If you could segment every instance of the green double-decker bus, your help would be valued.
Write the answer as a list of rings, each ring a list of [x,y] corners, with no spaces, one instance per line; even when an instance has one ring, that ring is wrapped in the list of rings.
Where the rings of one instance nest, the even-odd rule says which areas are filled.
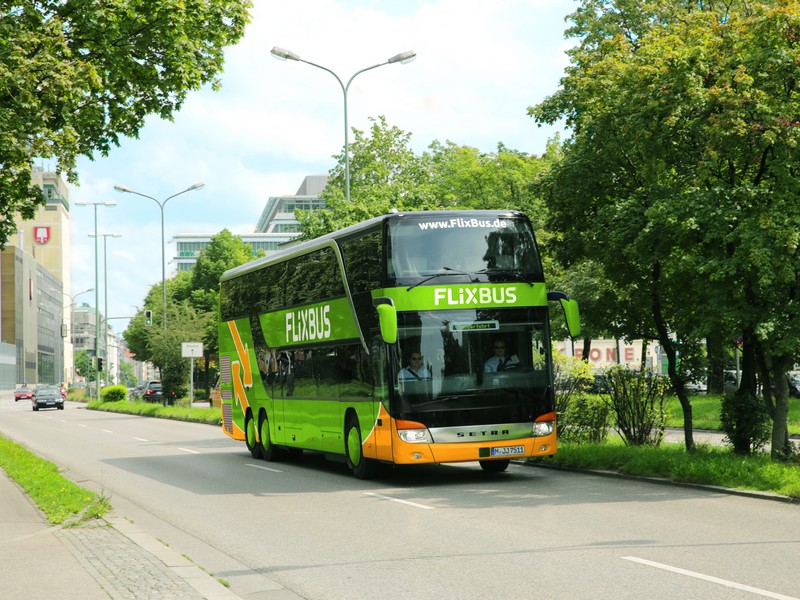
[[[527,216],[516,211],[432,211],[428,212],[392,212],[232,269],[221,276],[219,338],[221,403],[224,433],[245,443],[253,457],[271,460],[309,450],[344,459],[356,477],[369,478],[379,463],[410,464],[478,461],[487,472],[505,471],[511,459],[554,454],[557,448],[549,312],[550,303],[560,302],[572,337],[579,333],[577,304],[559,292],[547,292],[534,234]]]

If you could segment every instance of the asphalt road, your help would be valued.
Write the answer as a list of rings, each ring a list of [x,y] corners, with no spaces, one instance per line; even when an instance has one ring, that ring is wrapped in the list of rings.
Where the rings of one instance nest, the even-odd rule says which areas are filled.
[[[216,576],[230,582],[231,589],[244,598],[298,597],[313,600],[358,599],[623,598],[726,600],[768,598],[800,600],[800,506],[691,489],[515,465],[501,475],[488,476],[475,464],[389,469],[368,483],[352,478],[344,465],[310,455],[293,462],[268,463],[251,459],[243,444],[232,441],[216,427],[89,411],[69,402],[65,411],[34,411],[4,394],[0,396],[0,431],[66,469],[64,473],[82,485],[109,494],[114,509]]]

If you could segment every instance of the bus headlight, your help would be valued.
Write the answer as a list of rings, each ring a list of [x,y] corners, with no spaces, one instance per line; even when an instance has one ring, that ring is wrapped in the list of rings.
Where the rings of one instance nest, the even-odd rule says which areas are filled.
[[[401,440],[410,443],[432,443],[432,439],[428,429],[402,429],[397,432]]]
[[[540,422],[534,422],[532,430],[532,435],[536,437],[549,435],[553,433],[555,425],[555,421],[542,421]]]

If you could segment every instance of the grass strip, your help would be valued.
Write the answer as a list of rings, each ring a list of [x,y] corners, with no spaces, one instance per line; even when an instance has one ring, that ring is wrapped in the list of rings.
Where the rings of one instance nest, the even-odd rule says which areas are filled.
[[[69,524],[74,525],[87,519],[100,517],[111,508],[107,497],[93,492],[79,486],[61,475],[56,465],[35,455],[25,448],[0,434],[0,465],[9,477],[18,483],[41,510],[52,524]]]
[[[693,429],[721,431],[720,418],[722,395],[712,395],[698,394],[690,397],[693,425]],[[683,411],[677,398],[673,396],[665,399],[665,408],[667,412],[667,427],[683,428]],[[800,398],[791,397],[789,401],[788,428],[790,435],[800,435]]]
[[[746,457],[736,455],[728,448],[698,445],[696,451],[688,454],[681,445],[669,444],[658,447],[624,445],[619,441],[603,444],[578,444],[560,443],[558,452],[554,457],[532,460],[566,467],[590,470],[616,471],[623,474],[667,479],[671,481],[720,486],[735,489],[769,492],[786,496],[800,500],[800,466],[796,463],[782,463],[771,460],[768,454],[762,453]]]
[[[87,405],[88,409],[161,418],[208,424],[221,426],[221,410],[217,407],[212,408],[202,407],[190,407],[182,405],[165,406],[155,403],[124,401],[117,402],[94,402]]]

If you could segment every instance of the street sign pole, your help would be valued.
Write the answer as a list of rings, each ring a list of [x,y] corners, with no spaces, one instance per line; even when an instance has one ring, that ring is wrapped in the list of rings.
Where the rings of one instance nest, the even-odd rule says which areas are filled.
[[[186,358],[190,358],[190,393],[189,391],[190,408],[193,406],[193,383],[194,361],[194,357],[203,357],[203,344],[199,342],[182,342],[181,347],[182,353],[182,357]]]

